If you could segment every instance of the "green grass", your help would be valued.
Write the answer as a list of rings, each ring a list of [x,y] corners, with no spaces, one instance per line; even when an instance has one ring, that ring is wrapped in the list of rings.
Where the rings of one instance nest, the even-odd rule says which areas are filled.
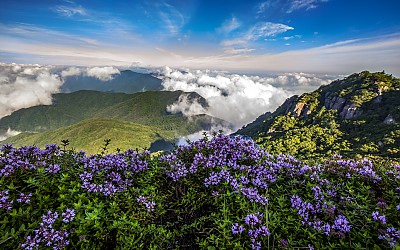
[[[114,152],[117,148],[124,150],[131,148],[137,148],[141,149],[150,147],[151,143],[159,139],[164,136],[163,131],[155,127],[137,124],[135,123],[110,119],[100,118],[94,118],[72,125],[54,130],[38,133],[23,133],[8,139],[1,143],[11,143],[17,146],[20,145],[36,145],[43,148],[47,144],[54,143],[61,144],[61,140],[69,139],[70,144],[67,148],[73,148],[77,150],[83,150],[89,153],[94,153],[99,152],[104,143],[104,139],[111,139],[111,144],[109,148],[109,152]]]

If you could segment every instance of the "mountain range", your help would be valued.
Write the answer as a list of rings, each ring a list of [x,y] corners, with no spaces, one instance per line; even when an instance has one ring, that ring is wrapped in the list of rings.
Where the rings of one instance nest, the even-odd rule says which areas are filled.
[[[126,93],[133,93],[154,90],[162,90],[162,80],[150,74],[134,72],[130,70],[123,70],[116,74],[112,75],[112,79],[107,81],[103,81],[97,78],[89,76],[83,75],[69,76],[65,77],[65,82],[61,87],[60,91],[64,93],[68,93],[77,91],[82,90],[93,90],[105,92]]]
[[[207,105],[206,100],[196,93],[187,93],[180,91],[171,92],[165,91],[148,91],[131,94],[103,92],[88,90],[82,90],[77,92],[54,94],[52,105],[42,105],[19,110],[14,112],[10,115],[0,119],[0,132],[10,129],[23,132],[2,142],[5,143],[12,143],[16,145],[36,145],[43,146],[49,143],[57,143],[68,138],[73,148],[86,150],[91,153],[97,152],[103,143],[103,139],[111,139],[113,148],[121,149],[151,147],[152,142],[161,141],[172,141],[186,135],[210,128],[214,124],[225,123],[221,120],[207,115],[199,115],[188,119],[180,113],[175,114],[167,112],[167,106],[177,102],[182,95],[186,95],[188,102],[195,102]]]
[[[169,113],[167,107],[185,96],[189,103],[199,103],[205,108],[209,107],[207,101],[201,96],[194,92],[187,93],[180,91],[171,92],[158,90],[139,92],[145,88],[156,89],[161,86],[159,79],[147,74],[135,73],[131,71],[124,71],[113,79],[115,85],[110,83],[92,90],[81,90],[69,93],[54,94],[52,105],[42,105],[16,111],[0,120],[0,134],[10,129],[23,133],[9,138],[1,143],[12,143],[16,145],[35,145],[43,146],[48,143],[59,143],[63,140],[69,139],[71,147],[85,150],[91,153],[98,152],[106,139],[111,139],[112,149],[143,148],[150,148],[154,151],[170,149],[171,143],[181,137],[203,130],[209,130],[212,126],[229,127],[229,123],[220,119],[203,114],[187,118],[181,113]],[[400,80],[383,72],[374,73],[363,71],[322,86],[315,91],[290,97],[273,112],[267,112],[235,133],[251,137],[262,147],[274,154],[291,154],[300,158],[321,157],[336,154],[352,157],[359,156],[400,158]],[[76,78],[76,82],[72,81],[63,86],[64,90],[78,88],[78,82],[87,80]],[[129,83],[132,79],[130,90],[137,93],[113,93]]]

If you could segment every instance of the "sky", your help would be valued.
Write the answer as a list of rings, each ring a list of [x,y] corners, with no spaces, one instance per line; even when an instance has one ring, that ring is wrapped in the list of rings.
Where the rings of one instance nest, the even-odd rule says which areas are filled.
[[[0,63],[32,63],[58,65],[159,67],[164,66],[224,70],[241,73],[296,72],[348,74],[364,70],[388,72],[400,77],[400,2],[400,0],[365,0],[361,1],[339,0],[274,0],[264,1],[242,0],[238,1],[202,0],[139,0],[135,1],[105,0],[45,0],[41,1],[23,0],[0,0]]]

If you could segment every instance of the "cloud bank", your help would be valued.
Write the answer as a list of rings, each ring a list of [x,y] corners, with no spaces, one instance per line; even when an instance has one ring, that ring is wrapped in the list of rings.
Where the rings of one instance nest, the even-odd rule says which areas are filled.
[[[119,69],[112,67],[68,67],[50,66],[23,64],[10,64],[0,63],[0,118],[6,116],[19,109],[40,105],[50,105],[52,102],[52,94],[58,93],[66,78],[73,76],[87,76],[96,78],[102,81],[107,81],[112,80],[114,75],[120,73]]]
[[[112,80],[114,75],[119,74],[120,74],[120,72],[117,68],[113,67],[99,67],[85,68],[87,67],[80,68],[74,67],[70,67],[60,72],[60,75],[64,78],[72,76],[80,76],[78,75],[93,77],[98,79],[102,81],[108,81]]]
[[[196,92],[207,100],[209,107],[204,107],[191,101],[184,97],[180,98],[177,102],[167,108],[169,112],[176,113],[180,112],[188,117],[200,114],[207,114],[224,120],[232,123],[235,129],[237,129],[254,120],[260,115],[268,111],[273,111],[289,97],[293,94],[292,89],[296,88],[301,91],[301,88],[308,87],[316,88],[321,85],[329,83],[335,77],[329,76],[319,77],[313,74],[297,73],[289,73],[270,77],[250,76],[224,73],[224,72],[205,70],[188,70],[182,71],[165,67],[162,71],[163,84],[164,90],[172,91],[181,90],[187,92]]]
[[[200,100],[193,99],[193,95],[182,95],[177,102],[167,107],[167,111],[174,113],[181,113],[188,117],[200,114],[206,114],[226,121],[232,124],[235,130],[255,119],[260,115],[268,111],[273,111],[291,95],[313,90],[323,84],[327,84],[340,77],[328,75],[319,75],[304,73],[288,73],[266,76],[242,75],[219,71],[203,70],[188,70],[182,71],[168,67],[158,69],[164,90],[172,91],[181,90],[187,92],[196,92],[207,101],[208,107]],[[77,67],[10,64],[0,63],[0,118],[20,109],[38,105],[50,105],[52,101],[52,94],[60,92],[61,87],[69,77],[80,76],[93,77],[103,81],[107,81],[120,72],[116,67]]]
[[[0,118],[10,114],[19,109],[39,105],[50,105],[52,101],[52,94],[57,93],[63,82],[60,76],[51,72],[53,66],[28,65],[6,64],[0,64]]]

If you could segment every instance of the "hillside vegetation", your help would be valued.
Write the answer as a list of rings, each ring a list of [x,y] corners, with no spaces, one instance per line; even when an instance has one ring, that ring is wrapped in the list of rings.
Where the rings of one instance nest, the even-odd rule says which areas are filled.
[[[103,153],[89,156],[82,152],[61,149],[56,145],[47,145],[43,150],[30,146],[17,148],[5,144],[0,149],[0,249],[223,249],[399,249],[400,231],[400,165],[385,161],[358,160],[335,157],[313,164],[302,162],[291,156],[283,155],[274,156],[264,151],[250,140],[218,134],[211,138],[206,137],[162,155],[151,157],[149,153],[130,150],[113,154]]]
[[[167,112],[167,106],[177,102],[181,95],[187,95],[189,101],[197,100],[204,105],[208,105],[203,98],[195,93],[185,93],[181,91],[170,92],[166,91],[150,91],[131,94],[117,93],[108,93],[84,90],[67,94],[63,93],[53,95],[53,105],[43,105],[19,110],[6,117],[0,118],[0,132],[9,129],[24,132],[6,140],[2,143],[13,143],[17,145],[43,145],[51,143],[58,143],[62,140],[69,140],[72,146],[90,152],[97,152],[99,144],[106,139],[112,139],[114,147],[125,149],[132,147],[137,148],[149,147],[152,142],[160,139],[171,141],[186,135],[210,128],[212,124],[225,124],[222,120],[205,115],[199,115],[189,119],[180,114],[174,114]],[[142,140],[132,138],[147,138]]]
[[[342,80],[337,80],[328,85],[324,86],[313,92],[291,97],[273,113],[267,113],[236,133],[250,136],[268,151],[275,153],[286,153],[303,158],[312,157],[323,157],[337,153],[348,156],[362,156],[400,158],[400,80],[383,72],[372,73],[366,71],[351,75]]]

